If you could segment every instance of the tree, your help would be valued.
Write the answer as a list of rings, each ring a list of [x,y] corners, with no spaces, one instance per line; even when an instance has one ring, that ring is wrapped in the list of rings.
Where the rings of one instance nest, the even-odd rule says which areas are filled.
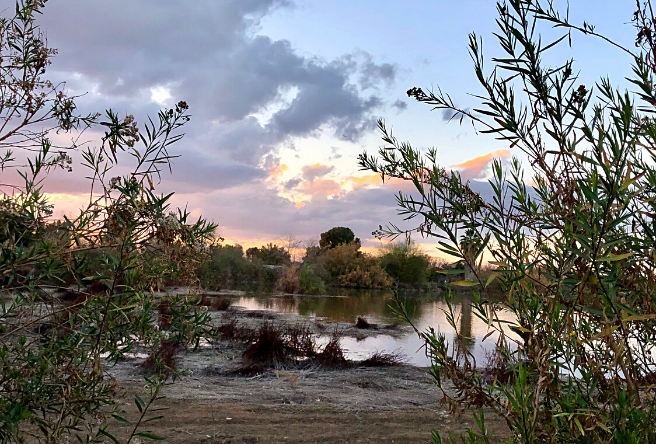
[[[390,277],[398,282],[413,285],[421,285],[426,283],[430,261],[427,255],[410,239],[391,243],[382,248],[382,254],[380,258],[380,266]]]
[[[171,195],[155,194],[161,166],[169,166],[171,146],[182,138],[181,127],[189,121],[187,104],[181,101],[172,109],[163,110],[140,131],[132,115],[121,119],[114,111],[82,117],[77,115],[74,98],[67,97],[60,85],[54,85],[43,77],[55,51],[49,48],[34,19],[42,11],[45,0],[18,0],[12,16],[0,18],[0,140],[2,177],[0,203],[0,389],[0,442],[57,442],[77,439],[83,442],[99,442],[105,438],[114,440],[102,419],[113,415],[128,424],[114,398],[111,379],[103,370],[139,347],[149,354],[150,374],[145,382],[146,398],[134,398],[141,414],[133,423],[128,442],[156,436],[140,429],[166,381],[177,374],[174,362],[163,357],[162,350],[188,346],[211,334],[207,312],[196,304],[193,296],[175,298],[167,302],[171,315],[169,326],[158,326],[155,321],[158,302],[153,293],[167,278],[187,282],[194,277],[193,271],[207,258],[207,246],[212,242],[215,225],[200,219],[192,222],[189,213],[169,207]],[[53,222],[52,207],[42,189],[50,171],[60,167],[72,172],[73,162],[69,152],[78,146],[58,147],[48,138],[54,132],[71,132],[77,138],[90,126],[105,130],[98,147],[81,150],[83,175],[90,178],[89,204],[75,217]],[[111,177],[119,158],[133,158],[134,163],[124,176]],[[9,172],[17,172],[17,182],[11,182]]]
[[[460,239],[460,248],[463,253],[463,258],[462,263],[465,272],[464,276],[466,281],[471,281],[475,280],[476,270],[480,270],[483,250],[485,246],[477,231],[473,229],[468,229]]]
[[[362,168],[414,182],[415,193],[398,195],[400,210],[408,217],[420,218],[419,232],[438,241],[442,251],[464,262],[471,261],[470,249],[459,241],[464,232],[491,252],[495,273],[483,281],[480,265],[472,265],[473,278],[456,284],[474,289],[473,313],[488,324],[501,375],[490,382],[466,346],[448,294],[446,316],[458,337],[450,345],[442,332],[416,331],[425,341],[427,354],[433,362],[431,373],[454,411],[464,406],[488,409],[506,421],[512,432],[512,443],[619,443],[656,442],[655,344],[656,332],[656,256],[653,249],[656,244],[656,124],[655,118],[656,28],[650,0],[639,2],[634,20],[637,30],[636,49],[625,48],[598,34],[591,24],[575,25],[547,0],[510,0],[498,3],[497,38],[503,56],[494,59],[492,72],[485,72],[481,39],[472,33],[469,48],[483,93],[476,95],[482,103],[473,110],[459,109],[446,93],[410,88],[408,95],[436,109],[448,109],[458,121],[471,121],[481,134],[491,134],[528,158],[535,187],[531,188],[517,157],[506,167],[496,160],[489,183],[492,199],[484,199],[454,172],[437,166],[435,149],[423,154],[407,143],[400,143],[381,120],[380,127],[386,145],[375,156],[364,153],[359,157]],[[616,90],[606,77],[594,87],[580,83],[572,59],[550,67],[543,60],[553,47],[567,43],[573,31],[604,40],[632,60],[633,76],[629,78],[636,92]],[[463,436],[463,442],[488,442],[483,410],[475,416],[478,428]],[[543,25],[565,30],[557,39],[544,43],[540,34]],[[498,302],[488,293],[488,285],[498,279],[506,295]],[[398,235],[401,231],[390,225],[380,235]],[[502,310],[514,316],[509,324],[497,314]],[[399,303],[399,314],[409,320],[408,311]],[[443,442],[438,432],[434,432],[434,443]],[[446,390],[447,379],[456,390]]]
[[[246,250],[246,255],[249,260],[259,262],[266,265],[289,265],[291,262],[291,256],[288,250],[271,243],[269,243],[261,247],[252,247]]]
[[[320,248],[323,250],[327,250],[335,247],[341,244],[348,244],[354,242],[360,245],[360,240],[356,238],[352,230],[346,227],[334,227],[327,231],[328,232],[321,233],[320,242]]]

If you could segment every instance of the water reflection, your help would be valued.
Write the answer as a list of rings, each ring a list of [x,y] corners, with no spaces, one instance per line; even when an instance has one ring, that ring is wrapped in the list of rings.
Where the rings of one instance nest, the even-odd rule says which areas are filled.
[[[386,324],[401,322],[392,311],[393,295],[390,291],[370,290],[334,289],[333,294],[324,296],[274,296],[254,293],[237,297],[233,304],[249,309],[274,311],[281,313],[298,314],[315,319],[320,318],[329,321],[353,323],[358,316],[365,316],[370,322]],[[405,304],[407,312],[415,325],[421,330],[431,327],[457,341],[455,331],[448,324],[444,311],[447,307],[443,294],[411,291],[402,291],[399,296]],[[388,335],[380,335],[359,340],[352,338],[342,338],[342,344],[353,359],[363,358],[375,351],[391,351],[398,350],[407,355],[411,364],[425,366],[430,363],[421,349],[422,341],[414,334],[408,334],[400,338],[395,338]],[[465,344],[479,363],[485,363],[485,351],[493,347],[495,335],[491,335],[483,344],[483,338],[489,331],[487,325],[471,312],[472,293],[463,292],[452,294],[452,304],[456,313],[456,321]],[[503,312],[498,316],[504,320]]]

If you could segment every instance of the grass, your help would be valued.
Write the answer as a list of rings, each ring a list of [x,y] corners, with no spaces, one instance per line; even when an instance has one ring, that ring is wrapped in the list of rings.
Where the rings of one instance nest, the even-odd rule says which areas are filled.
[[[251,342],[255,340],[255,335],[257,332],[251,329],[239,326],[237,319],[233,317],[229,317],[227,321],[224,322],[213,330],[225,340]]]
[[[400,366],[404,364],[407,360],[406,356],[399,352],[385,353],[387,352],[380,352],[376,351],[372,356],[361,362],[361,365],[368,367],[383,367]]]
[[[349,363],[346,359],[340,341],[340,337],[337,331],[335,331],[326,345],[323,349],[317,356],[315,361],[323,367],[334,368],[342,368],[347,367]]]
[[[265,322],[260,327],[253,342],[246,349],[243,354],[246,368],[251,367],[279,367],[289,362],[292,349],[285,341],[283,329],[269,322]]]

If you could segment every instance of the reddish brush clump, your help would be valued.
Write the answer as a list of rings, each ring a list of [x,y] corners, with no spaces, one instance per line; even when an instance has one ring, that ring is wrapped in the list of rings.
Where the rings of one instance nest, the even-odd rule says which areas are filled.
[[[375,352],[372,356],[361,362],[362,365],[368,367],[379,367],[402,366],[406,358],[403,354],[396,352],[391,353],[379,352]]]
[[[171,327],[172,320],[171,315],[170,301],[166,300],[161,300],[158,306],[158,324],[161,329],[167,329]]]
[[[73,291],[69,291],[58,298],[65,307],[65,313],[74,313],[79,310],[84,303],[92,296],[87,293],[80,293]]]
[[[486,382],[492,384],[495,380],[502,384],[506,384],[512,380],[513,373],[508,361],[500,354],[495,350],[491,351],[485,351],[486,364],[483,371],[483,380]]]
[[[286,333],[288,344],[293,353],[298,357],[303,357],[312,358],[317,355],[316,348],[316,342],[312,333],[309,327],[304,325],[293,325],[288,327]]]
[[[225,311],[229,309],[232,303],[231,299],[223,297],[217,297],[219,298],[215,298],[214,302],[211,307],[215,310],[220,311]]]
[[[244,341],[253,342],[257,336],[257,332],[247,328],[239,326],[237,320],[232,318],[215,328],[215,331],[223,337],[223,338],[229,340]]]
[[[177,354],[182,347],[178,341],[174,340],[169,340],[162,343],[156,352],[150,356],[141,364],[144,369],[152,369],[156,363],[159,362],[166,366],[169,369],[174,369],[177,362]]]
[[[331,368],[342,368],[347,366],[348,362],[345,357],[340,342],[340,338],[337,332],[335,332],[329,341],[320,353],[319,353],[314,361],[323,366]]]
[[[288,347],[285,343],[283,335],[282,329],[270,323],[266,322],[259,329],[253,342],[244,352],[243,356],[247,366],[261,365],[276,366],[283,364],[288,360]]]
[[[95,280],[88,286],[87,291],[88,293],[96,295],[101,294],[106,292],[109,288],[103,280]]]

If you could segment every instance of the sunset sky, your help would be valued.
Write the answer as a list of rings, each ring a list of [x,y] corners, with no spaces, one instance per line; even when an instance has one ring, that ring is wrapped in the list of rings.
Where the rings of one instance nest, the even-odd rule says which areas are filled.
[[[368,248],[374,245],[370,232],[389,221],[398,222],[394,193],[408,186],[394,182],[382,187],[378,178],[358,170],[356,156],[364,150],[375,151],[381,144],[374,123],[382,116],[400,140],[410,140],[417,148],[437,147],[441,165],[458,170],[471,181],[486,179],[492,158],[515,155],[506,145],[475,133],[470,125],[446,124],[449,116],[409,100],[404,91],[416,85],[427,89],[439,85],[460,107],[469,108],[478,104],[468,93],[480,93],[467,50],[468,33],[475,30],[484,40],[486,55],[498,53],[492,34],[496,15],[494,2],[479,0],[448,1],[442,0],[392,1],[356,0],[166,0],[50,0],[40,20],[51,46],[60,49],[48,73],[52,80],[65,81],[71,93],[86,94],[77,101],[81,112],[100,111],[110,107],[122,114],[134,114],[139,121],[180,100],[188,101],[193,118],[186,128],[186,137],[173,151],[183,156],[173,162],[173,175],[165,175],[160,191],[176,191],[175,202],[220,224],[219,233],[229,241],[254,246],[292,234],[307,240],[336,225],[351,227]],[[606,74],[620,86],[628,63],[624,54],[592,38],[574,34],[572,50],[566,44],[553,53],[554,64],[574,56],[583,83],[590,85]],[[630,47],[634,34],[629,22],[635,5],[632,1],[573,0],[569,14],[575,23],[586,21]],[[72,174],[59,172],[45,185],[59,213],[72,212],[83,200],[89,188],[78,169]],[[436,254],[429,241],[425,251]]]

